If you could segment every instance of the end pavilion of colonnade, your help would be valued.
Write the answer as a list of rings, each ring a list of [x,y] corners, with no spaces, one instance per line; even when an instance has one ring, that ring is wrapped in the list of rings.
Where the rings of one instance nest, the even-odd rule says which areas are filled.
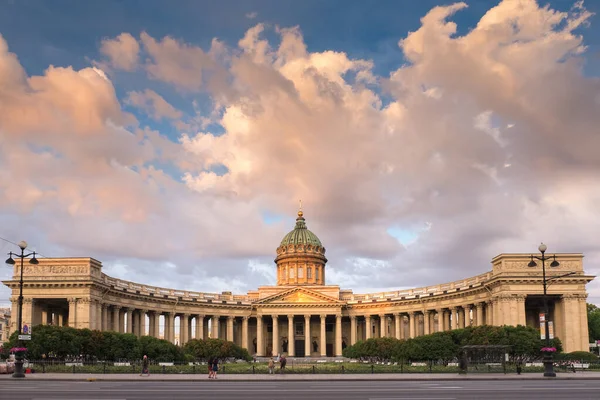
[[[276,257],[277,285],[261,287],[244,295],[235,295],[229,292],[205,293],[162,288],[116,279],[102,273],[102,263],[92,258],[41,258],[38,265],[24,264],[24,286],[23,323],[31,326],[46,324],[132,333],[138,336],[149,335],[182,344],[193,338],[222,338],[238,344],[257,356],[267,356],[283,353],[296,357],[340,357],[344,346],[373,337],[393,337],[401,339],[475,325],[527,325],[540,328],[540,315],[543,309],[542,267],[529,268],[529,254],[501,254],[492,259],[492,269],[474,277],[449,283],[407,290],[360,294],[325,283],[326,256],[325,249],[317,236],[307,229],[303,214],[300,210],[294,229],[284,237],[278,248]],[[548,276],[570,275],[553,281],[548,290],[550,308],[551,334],[561,338],[565,352],[588,350],[588,333],[586,303],[586,285],[595,277],[584,274],[583,254],[555,254],[561,266],[549,269]],[[2,282],[12,290],[12,315],[16,316],[19,290],[20,262],[14,265],[13,279]],[[17,328],[13,317],[11,331]]]

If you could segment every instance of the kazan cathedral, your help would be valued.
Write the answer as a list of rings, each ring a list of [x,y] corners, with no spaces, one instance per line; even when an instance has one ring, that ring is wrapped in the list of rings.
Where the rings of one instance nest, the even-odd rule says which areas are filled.
[[[482,266],[482,274],[452,282],[417,288],[382,292],[357,294],[326,281],[326,251],[320,239],[307,228],[303,212],[299,210],[294,229],[285,236],[276,250],[277,282],[275,286],[262,286],[245,294],[198,292],[158,287],[114,278],[102,273],[102,262],[91,258],[43,258],[35,265],[25,263],[23,273],[23,323],[31,326],[46,324],[132,333],[138,336],[149,335],[181,344],[196,338],[221,338],[238,344],[257,357],[284,354],[290,357],[341,357],[343,348],[360,340],[379,337],[408,338],[475,325],[526,325],[537,327],[544,336],[543,311],[543,279],[541,262],[534,263],[531,254],[500,254],[491,259],[491,269]],[[557,276],[548,289],[550,335],[561,338],[565,352],[588,350],[588,332],[586,302],[586,285],[595,277],[584,274],[582,253],[555,254],[553,267],[547,266],[547,276]],[[17,316],[21,265],[15,262],[13,278],[2,282],[12,290],[12,315]],[[13,319],[10,329],[15,331],[17,322]]]

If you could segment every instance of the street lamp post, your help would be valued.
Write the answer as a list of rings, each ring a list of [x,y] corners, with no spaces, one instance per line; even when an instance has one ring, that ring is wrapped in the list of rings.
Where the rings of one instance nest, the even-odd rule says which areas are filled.
[[[28,263],[35,265],[39,263],[35,256],[35,252],[24,254],[28,244],[24,241],[20,241],[18,245],[21,250],[21,255],[10,252],[9,257],[6,261],[6,264],[10,265],[14,265],[15,263],[13,256],[21,259],[19,287],[18,308],[18,316],[17,323],[18,335],[21,335],[22,331],[22,319],[23,297],[23,281],[24,259],[32,256]],[[25,376],[23,369],[23,356],[22,352],[17,352],[15,359],[15,369],[12,378],[24,378]],[[21,347],[21,342],[19,338],[17,341],[17,347]]]
[[[536,267],[538,263],[534,262],[534,258],[542,262],[543,283],[543,298],[544,314],[545,336],[546,346],[547,348],[551,347],[550,341],[549,322],[549,312],[547,292],[547,287],[550,280],[558,278],[559,277],[553,277],[549,279],[546,278],[545,262],[550,259],[554,260],[550,263],[550,267],[554,268],[560,265],[556,258],[556,254],[551,257],[544,255],[548,247],[542,242],[538,248],[542,257],[531,255],[531,260],[528,265],[528,267]],[[546,351],[544,354],[543,364],[544,362],[544,377],[557,377],[554,371],[553,358],[553,353]],[[566,275],[572,274],[570,273]]]

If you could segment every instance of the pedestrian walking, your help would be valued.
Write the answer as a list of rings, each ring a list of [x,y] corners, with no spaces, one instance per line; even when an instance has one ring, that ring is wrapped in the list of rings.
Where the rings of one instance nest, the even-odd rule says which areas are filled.
[[[273,374],[274,368],[274,361],[272,357],[271,357],[268,364],[269,374]]]
[[[213,360],[212,367],[213,379],[217,379],[218,367],[218,358],[215,357]]]
[[[213,359],[212,357],[208,359],[208,379],[212,379],[212,367]]]
[[[144,355],[142,361],[142,369],[140,375],[141,376],[143,376],[145,373],[149,378],[149,361],[147,355]]]
[[[287,365],[287,360],[285,356],[286,355],[282,355],[280,359],[280,373],[285,373],[286,363]]]

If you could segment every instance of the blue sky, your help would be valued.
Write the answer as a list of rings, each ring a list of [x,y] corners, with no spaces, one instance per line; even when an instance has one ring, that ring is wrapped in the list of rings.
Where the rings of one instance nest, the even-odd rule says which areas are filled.
[[[37,133],[24,120],[4,128],[0,117],[0,138],[26,144],[36,157],[48,154],[48,165],[18,165],[19,157],[0,146],[0,170],[21,171],[32,198],[0,201],[1,236],[16,242],[26,238],[45,255],[87,255],[103,260],[120,278],[201,290],[250,290],[271,277],[248,273],[250,261],[270,271],[276,245],[293,226],[299,197],[304,201],[307,224],[327,246],[331,272],[339,284],[364,289],[441,283],[485,272],[490,259],[500,252],[522,252],[526,242],[535,250],[540,240],[566,243],[556,251],[594,251],[592,218],[596,218],[594,184],[584,184],[600,174],[591,126],[597,127],[593,91],[600,75],[600,1],[586,1],[585,8],[595,14],[574,32],[583,36],[582,70],[564,68],[542,52],[571,55],[560,38],[544,39],[558,28],[544,27],[530,46],[538,56],[529,58],[514,45],[515,59],[495,59],[496,55],[517,42],[505,43],[490,34],[488,46],[480,44],[480,37],[469,37],[470,64],[437,43],[427,43],[420,65],[409,66],[398,42],[424,27],[421,19],[435,7],[452,5],[450,1],[419,0],[337,1],[212,1],[178,0],[66,1],[0,0],[0,34],[29,77],[83,92],[67,96],[49,87],[33,109],[50,109]],[[185,90],[171,79],[152,77],[148,66],[165,62],[152,59],[139,34],[145,32],[158,42],[168,35],[189,51],[195,45],[208,52],[214,37],[225,43],[227,56],[243,58],[238,42],[256,24],[267,25],[261,36],[277,51],[282,37],[273,27],[299,27],[309,56],[321,57],[319,65],[305,56],[303,68],[316,70],[315,85],[324,91],[314,98],[303,72],[296,75],[275,62],[257,69],[252,60],[241,73],[226,63],[221,66],[231,80],[246,86],[217,108],[212,100],[232,88]],[[130,137],[146,127],[160,134],[144,143],[129,143],[127,135],[118,136],[104,122],[91,134],[77,112],[101,115],[108,109],[116,119],[124,110],[138,118]],[[124,33],[131,34],[141,50],[135,69],[117,68],[99,48]],[[126,103],[131,91],[153,90],[183,115],[179,118],[152,119],[144,108]],[[470,0],[467,7],[448,17],[457,24],[457,36],[467,35],[498,1]],[[76,103],[88,95],[78,73],[104,62],[108,78],[97,86],[117,93],[117,100],[101,97]],[[365,84],[349,78],[365,71],[356,66],[334,74],[330,68],[359,60],[371,60],[373,81]],[[223,114],[249,104],[256,110],[277,110],[264,121],[259,112],[241,112],[225,129]],[[503,27],[519,17],[532,26],[543,11],[535,8],[528,15],[497,15]],[[303,107],[285,97],[272,100],[273,88],[284,94],[290,85],[305,97]],[[72,67],[77,73],[49,79],[44,73],[49,66]],[[102,177],[92,174],[88,159],[101,156],[108,166]],[[559,11],[568,12],[576,1],[558,0],[538,3]],[[509,143],[505,148],[481,137],[494,130]],[[181,129],[196,117],[212,117],[209,126]],[[131,250],[109,235],[115,230],[134,243]],[[239,136],[239,121],[247,121],[249,141]],[[183,256],[178,260],[164,259],[159,247]],[[490,78],[488,66],[497,62],[503,74]],[[169,261],[177,273],[162,274],[160,266]],[[0,190],[13,194],[15,189],[0,178]],[[180,160],[187,162],[191,175],[186,177],[178,166]],[[170,154],[167,160],[148,154],[155,150]],[[413,50],[420,47],[420,37],[411,35]],[[322,115],[318,104],[331,106],[331,113]],[[565,239],[559,232],[575,230],[579,233]],[[14,224],[16,214],[30,224]],[[80,138],[98,140],[96,148]],[[0,95],[0,111],[9,106]],[[600,260],[598,251],[585,260]],[[254,86],[244,79],[260,77]],[[365,265],[373,266],[375,273],[367,274]],[[480,54],[490,62],[477,64]],[[444,90],[425,94],[423,88]],[[440,29],[434,20],[427,29]],[[15,97],[31,95],[26,89]]]
[[[0,5],[0,30],[19,57],[28,72],[38,74],[49,65],[73,65],[76,69],[89,65],[89,59],[97,58],[97,49],[102,39],[116,36],[122,32],[131,32],[134,36],[144,30],[154,37],[172,36],[207,49],[214,36],[232,44],[236,43],[247,29],[259,22],[287,27],[299,25],[310,51],[333,49],[346,52],[353,57],[376,60],[376,72],[381,75],[399,67],[404,61],[397,40],[420,26],[419,19],[436,5],[450,5],[452,1],[419,0],[384,0],[369,2],[356,0],[306,1],[236,1],[228,0],[213,2],[181,0],[174,3],[154,0],[139,0],[91,2],[72,0],[30,1],[1,0]],[[468,32],[487,10],[499,2],[478,0],[466,2],[470,6],[452,18],[458,25],[458,35]],[[585,7],[596,14],[591,20],[592,25],[586,35],[586,41],[592,53],[600,51],[600,24],[596,23],[600,9],[600,1],[586,1]],[[570,0],[541,1],[560,11],[568,11],[575,2]],[[256,13],[256,18],[247,18],[250,13]],[[597,66],[600,61],[598,56],[593,64]]]

